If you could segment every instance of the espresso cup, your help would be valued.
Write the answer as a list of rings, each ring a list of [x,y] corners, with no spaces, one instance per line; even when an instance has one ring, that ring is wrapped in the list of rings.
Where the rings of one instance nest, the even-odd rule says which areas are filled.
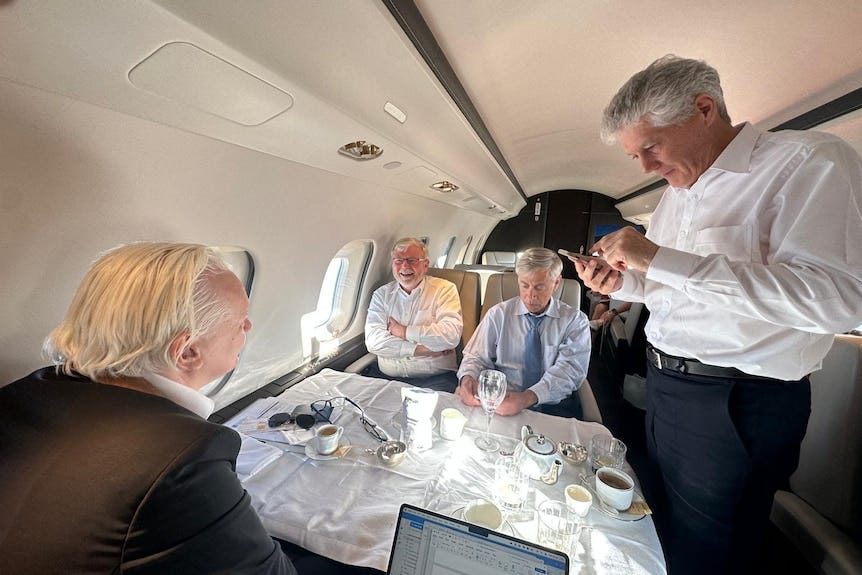
[[[440,434],[443,439],[450,440],[457,440],[461,435],[467,419],[465,415],[457,409],[451,408],[446,408],[441,411],[440,420]]]
[[[317,452],[323,455],[329,455],[336,451],[338,447],[340,439],[343,433],[343,428],[339,426],[330,424],[324,425],[317,429],[316,434]]]
[[[577,515],[583,518],[588,514],[592,504],[592,495],[585,487],[575,484],[571,484],[566,487],[565,492],[565,498],[567,507]]]
[[[629,475],[619,469],[607,467],[601,467],[596,474],[596,492],[601,499],[608,505],[618,510],[622,511],[626,510],[631,506],[634,489],[634,481]]]

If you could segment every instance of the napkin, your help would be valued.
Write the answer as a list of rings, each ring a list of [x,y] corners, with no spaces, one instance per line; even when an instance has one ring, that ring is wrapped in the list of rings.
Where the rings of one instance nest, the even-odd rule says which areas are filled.
[[[242,442],[240,451],[237,458],[236,467],[237,475],[242,483],[272,463],[282,455],[283,451],[276,447],[264,443],[248,436],[240,434]]]

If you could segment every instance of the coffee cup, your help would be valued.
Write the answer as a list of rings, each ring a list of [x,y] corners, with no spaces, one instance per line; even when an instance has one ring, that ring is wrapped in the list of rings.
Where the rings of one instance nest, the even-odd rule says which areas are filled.
[[[469,503],[464,510],[464,517],[466,521],[486,528],[492,530],[496,530],[502,525],[503,519],[502,513],[498,507],[492,502],[481,499],[477,499]]]
[[[457,440],[461,435],[467,419],[465,415],[457,409],[451,408],[446,408],[441,411],[440,420],[440,434],[443,439],[450,440]]]
[[[329,455],[336,451],[338,447],[340,439],[343,433],[343,428],[339,426],[330,424],[324,425],[317,429],[316,434],[317,452],[323,455]]]
[[[608,505],[618,510],[622,511],[626,510],[631,506],[634,488],[634,481],[629,475],[619,469],[607,467],[601,467],[596,474],[596,492],[601,499]]]
[[[585,487],[575,484],[571,484],[566,487],[565,492],[565,498],[567,507],[580,517],[585,517],[588,513],[592,504],[592,495]]]

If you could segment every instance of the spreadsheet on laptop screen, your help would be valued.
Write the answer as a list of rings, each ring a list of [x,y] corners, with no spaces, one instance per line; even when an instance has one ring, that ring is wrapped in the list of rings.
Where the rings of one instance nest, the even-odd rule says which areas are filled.
[[[568,560],[565,554],[460,521],[407,505],[403,505],[400,512],[388,571],[389,575],[565,575],[568,571]]]

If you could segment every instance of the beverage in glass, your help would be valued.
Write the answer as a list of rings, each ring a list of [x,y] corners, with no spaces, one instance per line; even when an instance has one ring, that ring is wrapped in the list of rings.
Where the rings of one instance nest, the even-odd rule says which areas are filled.
[[[493,493],[494,499],[498,506],[507,514],[521,510],[527,497],[529,485],[529,477],[521,467],[519,462],[512,456],[501,456],[496,460],[494,478]]]
[[[618,439],[604,435],[597,435],[592,438],[590,442],[589,459],[593,472],[602,467],[621,468],[624,463],[627,450],[626,445]]]
[[[480,450],[487,451],[496,451],[499,447],[499,443],[490,437],[490,429],[491,421],[496,410],[505,397],[507,387],[505,374],[499,371],[493,370],[484,370],[479,374],[478,387],[478,392],[479,400],[487,416],[487,421],[486,430],[484,435],[476,438],[475,443]]]

